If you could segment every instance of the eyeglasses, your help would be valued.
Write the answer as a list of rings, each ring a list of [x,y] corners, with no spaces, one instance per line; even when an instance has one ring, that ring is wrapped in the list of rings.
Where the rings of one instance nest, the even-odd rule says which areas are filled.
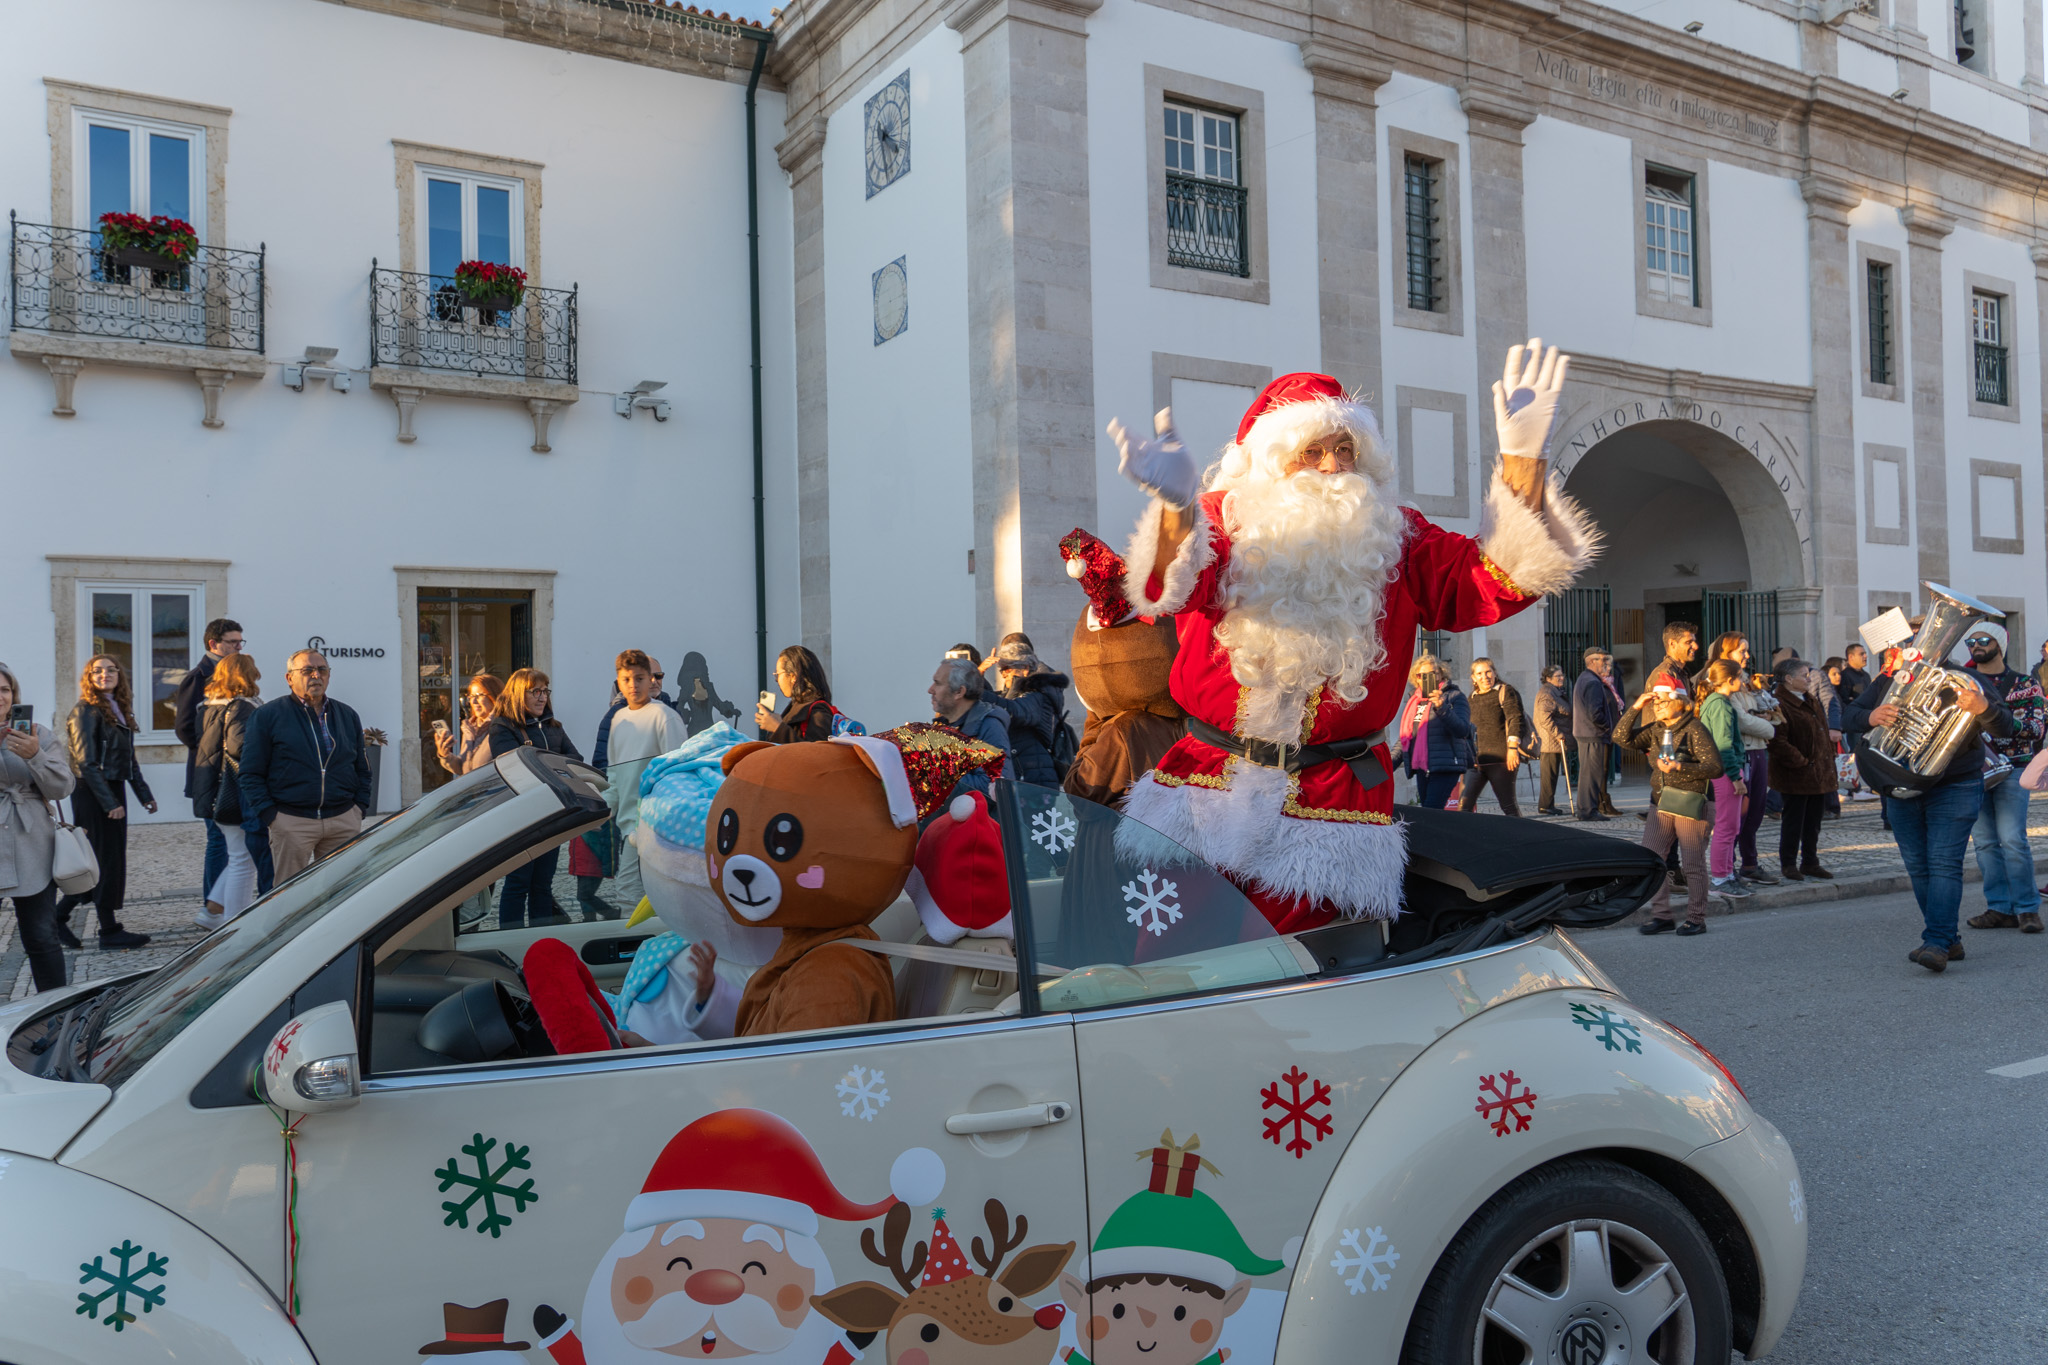
[[[331,674],[331,668],[327,666],[307,666],[288,670],[288,675],[319,675],[323,676]]]
[[[1966,639],[1965,643],[1973,646],[1995,644],[1994,638],[1987,635],[1972,635]]]
[[[665,680],[665,674],[660,672],[656,672],[651,675],[653,681],[660,682]]]
[[[551,695],[551,688],[544,686],[532,686],[527,689],[529,695]]]

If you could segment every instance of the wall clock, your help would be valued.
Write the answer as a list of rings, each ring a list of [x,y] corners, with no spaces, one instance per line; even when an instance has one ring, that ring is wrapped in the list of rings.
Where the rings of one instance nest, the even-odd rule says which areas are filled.
[[[872,279],[874,331],[874,344],[878,346],[907,330],[908,310],[906,257],[900,257],[874,272]]]
[[[868,99],[865,105],[865,144],[866,194],[869,199],[909,172],[910,166],[910,99],[909,74],[906,70]]]

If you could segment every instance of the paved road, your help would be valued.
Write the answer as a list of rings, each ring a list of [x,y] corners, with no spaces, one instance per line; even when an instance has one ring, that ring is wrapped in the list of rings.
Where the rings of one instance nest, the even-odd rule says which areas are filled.
[[[1788,1333],[1770,1359],[1777,1365],[1857,1365],[2048,1362],[2048,1296],[2043,1291],[2048,1219],[2048,1071],[2014,1080],[1986,1072],[2048,1053],[2048,936],[1964,929],[1969,958],[1937,978],[1903,959],[1918,937],[1919,916],[1909,895],[1719,918],[1701,939],[1645,938],[1629,928],[1582,935],[1580,942],[1636,1002],[1666,1017],[1715,1051],[1796,1149],[1811,1213],[1807,1277]],[[1964,914],[1982,907],[1971,887]]]

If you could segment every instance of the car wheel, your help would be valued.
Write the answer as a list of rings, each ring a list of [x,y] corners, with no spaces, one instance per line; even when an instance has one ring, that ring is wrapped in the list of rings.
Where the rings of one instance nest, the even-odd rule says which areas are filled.
[[[1460,1229],[1431,1273],[1410,1322],[1401,1361],[1414,1365],[1724,1365],[1732,1349],[1732,1315],[1722,1270],[1709,1238],[1687,1209],[1665,1189],[1635,1170],[1607,1161],[1574,1158],[1530,1173],[1493,1197]]]

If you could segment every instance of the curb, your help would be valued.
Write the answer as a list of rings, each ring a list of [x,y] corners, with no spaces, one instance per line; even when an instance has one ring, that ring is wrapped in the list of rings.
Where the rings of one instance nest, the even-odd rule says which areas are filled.
[[[1821,904],[1866,897],[1911,892],[1911,880],[1907,874],[1900,872],[1821,882],[1811,882],[1756,889],[1749,897],[1739,899],[1710,895],[1706,914],[1710,919],[1738,914]],[[1650,918],[1646,905],[1611,926],[1616,928],[1640,924]],[[1966,885],[1981,883],[1981,873],[1972,860],[1966,860],[1962,880]],[[1673,900],[1675,908],[1679,894],[1674,887]]]

